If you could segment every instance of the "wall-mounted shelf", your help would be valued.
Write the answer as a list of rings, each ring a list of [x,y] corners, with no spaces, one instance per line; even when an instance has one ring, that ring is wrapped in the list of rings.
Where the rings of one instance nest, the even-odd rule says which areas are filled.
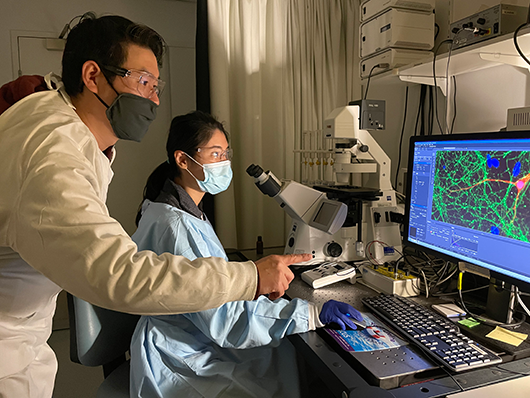
[[[449,64],[448,76],[454,76],[495,66],[505,64],[526,68],[530,67],[518,54],[513,41],[513,34],[509,34],[478,43],[452,51]],[[430,61],[412,66],[406,66],[399,69],[397,73],[401,81],[423,84],[434,85],[433,72],[433,65],[431,59]],[[444,92],[445,86],[445,80],[448,57],[448,52],[437,55],[435,68],[437,79],[437,84]],[[530,56],[530,28],[523,28],[518,35],[518,44],[522,51]]]

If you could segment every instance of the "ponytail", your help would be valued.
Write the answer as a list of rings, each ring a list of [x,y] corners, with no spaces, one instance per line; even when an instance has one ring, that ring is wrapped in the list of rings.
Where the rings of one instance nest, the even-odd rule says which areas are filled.
[[[146,185],[143,192],[143,198],[138,209],[137,215],[135,220],[137,227],[142,215],[142,206],[143,202],[147,199],[153,202],[157,198],[162,190],[165,183],[166,179],[171,178],[171,165],[166,161],[158,166],[151,174],[148,178]]]

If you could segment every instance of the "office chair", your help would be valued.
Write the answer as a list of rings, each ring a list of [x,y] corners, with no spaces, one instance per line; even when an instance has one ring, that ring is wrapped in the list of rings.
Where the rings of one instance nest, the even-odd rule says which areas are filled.
[[[131,338],[140,316],[117,312],[100,308],[69,294],[67,295],[70,327],[70,357],[73,362],[88,366],[102,366],[105,379],[97,390],[96,398],[129,398],[129,381],[130,361],[126,359],[126,354],[129,349]]]

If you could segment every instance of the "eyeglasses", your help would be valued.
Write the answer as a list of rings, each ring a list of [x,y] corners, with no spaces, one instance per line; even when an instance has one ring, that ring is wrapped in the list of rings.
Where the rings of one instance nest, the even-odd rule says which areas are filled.
[[[118,76],[126,78],[124,81],[126,86],[138,92],[143,98],[151,98],[155,93],[159,98],[164,88],[166,83],[166,82],[157,78],[149,72],[132,69],[128,70],[123,68],[111,66],[105,66],[102,68]]]
[[[233,152],[230,147],[223,151],[220,147],[215,146],[211,147],[201,147],[197,148],[197,152],[200,152],[205,159],[212,162],[216,162],[224,160],[231,160]]]

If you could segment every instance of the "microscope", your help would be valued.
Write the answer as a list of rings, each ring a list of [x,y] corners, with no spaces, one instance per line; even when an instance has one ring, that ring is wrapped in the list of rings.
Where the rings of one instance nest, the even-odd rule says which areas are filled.
[[[291,180],[280,180],[269,171],[264,171],[260,166],[252,165],[247,168],[247,172],[254,180],[257,187],[265,194],[275,199],[292,219],[292,224],[287,239],[284,254],[311,253],[315,264],[328,261],[341,262],[353,262],[369,259],[372,263],[380,264],[400,258],[402,244],[400,224],[403,212],[397,205],[395,192],[390,182],[390,159],[367,130],[359,129],[359,105],[349,105],[334,110],[324,121],[324,131],[326,138],[333,139],[335,156],[334,173],[336,181],[334,185],[317,185],[310,187]]]

